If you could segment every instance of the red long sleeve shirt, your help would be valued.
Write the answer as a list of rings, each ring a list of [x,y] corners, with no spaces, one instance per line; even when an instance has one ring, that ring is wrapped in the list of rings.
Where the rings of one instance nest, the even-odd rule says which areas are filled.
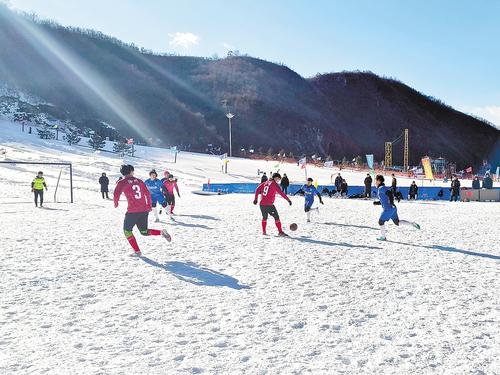
[[[163,183],[163,185],[165,189],[169,193],[173,195],[174,193],[174,188],[177,193],[179,196],[179,189],[176,181],[172,181],[166,180]]]
[[[255,192],[255,200],[257,200],[259,195],[261,195],[261,199],[260,206],[270,206],[274,204],[276,194],[278,193],[280,195],[289,202],[291,200],[283,192],[280,187],[275,181],[271,179],[260,184]]]
[[[128,203],[127,212],[131,213],[142,212],[147,212],[151,211],[151,196],[149,191],[143,181],[134,177],[127,177],[117,182],[114,192],[114,200],[115,206],[118,206],[119,199],[122,193],[126,196]]]

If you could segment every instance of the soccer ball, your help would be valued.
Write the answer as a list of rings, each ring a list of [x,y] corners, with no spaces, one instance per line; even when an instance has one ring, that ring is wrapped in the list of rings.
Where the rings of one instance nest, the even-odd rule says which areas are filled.
[[[298,229],[298,225],[296,223],[292,223],[291,225],[290,223],[290,230],[292,231],[296,231]]]

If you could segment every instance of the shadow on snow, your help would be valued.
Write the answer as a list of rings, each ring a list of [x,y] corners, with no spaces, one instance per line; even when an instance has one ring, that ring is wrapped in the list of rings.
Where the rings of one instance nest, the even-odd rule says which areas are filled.
[[[220,221],[220,219],[212,216],[206,215],[190,215],[184,214],[180,215],[181,214],[175,216],[182,217],[187,217],[191,218],[209,220]]]
[[[210,230],[215,229],[207,226],[203,224],[194,224],[184,223],[176,220],[172,222],[171,225],[176,226],[174,225],[180,226],[193,228],[197,228]]]
[[[383,249],[380,247],[378,247],[366,245],[356,245],[342,242],[340,243],[316,240],[303,236],[299,236],[301,237],[291,237],[291,238],[300,242],[308,243],[327,246],[334,246],[343,247],[354,248],[375,249]]]
[[[364,229],[379,230],[379,228],[376,228],[368,226],[359,225],[347,224],[343,224],[330,222],[326,222],[321,224],[328,225],[344,227],[351,227],[355,228]]]
[[[42,206],[44,207],[40,207],[40,209],[51,211],[66,211],[66,212],[70,210],[66,209],[53,208]]]
[[[453,247],[447,246],[433,245],[427,246],[429,245],[420,245],[402,242],[393,241],[387,240],[386,242],[403,245],[429,249],[432,250],[436,250],[449,252],[458,253],[466,255],[476,256],[496,260],[500,260],[500,256],[491,254],[483,253],[460,249]]]
[[[171,274],[178,279],[199,286],[217,286],[226,287],[237,290],[246,289],[250,289],[250,287],[246,285],[241,285],[238,280],[230,276],[198,265],[192,262],[185,262],[173,261],[161,264],[144,256],[140,258],[146,263],[150,265],[164,270]]]

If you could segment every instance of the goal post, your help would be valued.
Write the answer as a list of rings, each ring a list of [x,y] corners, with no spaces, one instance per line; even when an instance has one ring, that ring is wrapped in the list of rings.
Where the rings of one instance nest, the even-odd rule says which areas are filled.
[[[69,185],[70,195],[70,202],[74,204],[73,191],[73,178],[72,163],[66,162],[43,162],[25,161],[21,161],[10,160],[6,161],[0,161],[0,164],[11,164],[34,165],[41,165],[60,166],[64,166],[69,167],[69,179],[70,187]],[[62,172],[60,170],[59,176],[54,194],[54,201],[56,198],[57,188],[59,185],[59,179]]]

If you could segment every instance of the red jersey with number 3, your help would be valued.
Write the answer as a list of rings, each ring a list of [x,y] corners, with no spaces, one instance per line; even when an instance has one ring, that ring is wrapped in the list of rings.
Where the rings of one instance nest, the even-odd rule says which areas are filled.
[[[117,182],[114,192],[114,202],[116,206],[122,193],[126,196],[128,203],[128,207],[127,212],[131,213],[142,212],[147,212],[151,211],[151,196],[149,191],[143,181],[134,177],[127,177]]]
[[[280,187],[275,181],[271,179],[265,182],[261,183],[258,187],[255,192],[255,199],[256,201],[260,193],[262,197],[260,204],[262,206],[269,206],[273,205],[275,200],[275,196],[278,192],[285,200],[290,201],[288,197],[283,192]]]

